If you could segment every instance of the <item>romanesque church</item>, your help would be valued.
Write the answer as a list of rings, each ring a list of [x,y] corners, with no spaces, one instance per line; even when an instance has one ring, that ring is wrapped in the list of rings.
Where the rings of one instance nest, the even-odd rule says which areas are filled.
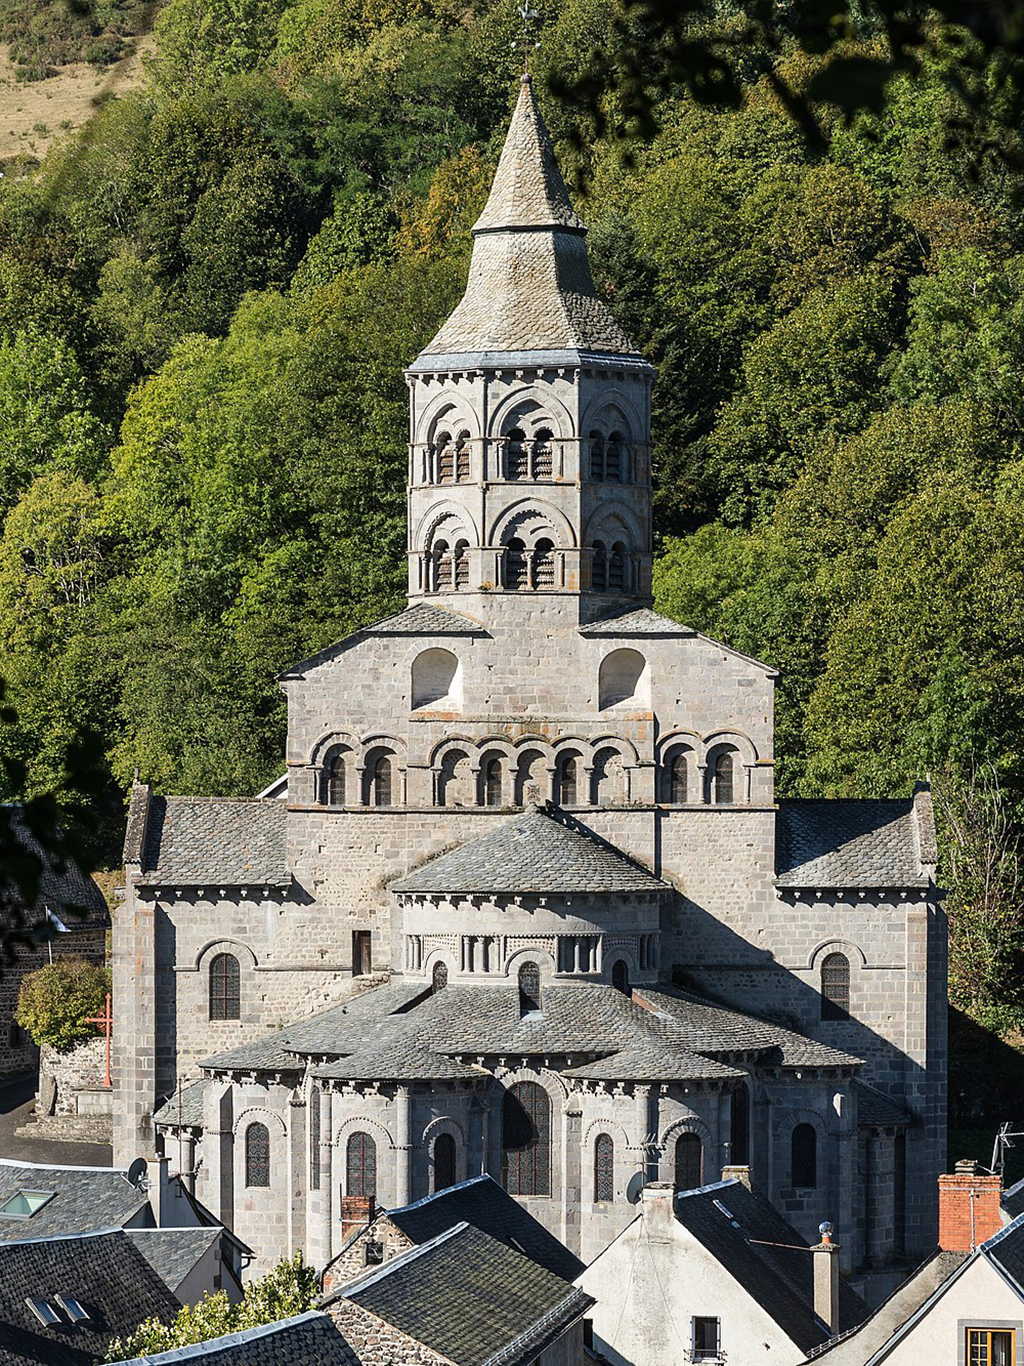
[[[846,1270],[868,1282],[916,1260],[936,1242],[935,1187],[945,1154],[945,944],[929,793],[892,801],[775,801],[773,786],[773,670],[651,610],[651,369],[594,292],[583,225],[570,203],[529,79],[525,77],[489,198],[477,225],[466,295],[409,372],[408,608],[289,668],[286,777],[255,799],[164,798],[137,784],[128,821],[126,901],[115,921],[116,1073],[115,1162],[162,1148],[195,1185],[196,1194],[258,1253],[262,1267],[299,1248],[323,1267],[373,1204],[394,1208],[486,1171],[587,1262],[636,1214],[631,1198],[646,1179],[694,1188],[738,1167],[812,1243],[822,1219],[834,1223]]]

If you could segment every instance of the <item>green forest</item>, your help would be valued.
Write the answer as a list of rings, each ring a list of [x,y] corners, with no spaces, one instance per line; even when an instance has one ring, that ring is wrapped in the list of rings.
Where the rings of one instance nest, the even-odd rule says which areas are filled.
[[[401,373],[460,297],[472,239],[517,86],[519,11],[507,0],[170,0],[158,11],[144,85],[104,102],[87,126],[34,159],[7,162],[0,188],[0,667],[15,716],[0,729],[0,771],[28,776],[0,801],[54,791],[68,810],[98,801],[71,759],[84,732],[100,736],[101,860],[116,865],[126,790],[136,772],[162,792],[253,794],[280,771],[285,711],[275,672],[402,603],[407,392]],[[599,290],[659,372],[655,398],[656,608],[778,667],[779,795],[901,796],[929,776],[937,793],[952,925],[952,999],[979,1019],[1005,1029],[1024,1020],[1018,832],[1024,813],[1024,524],[1024,172],[1013,130],[948,136],[962,112],[938,51],[918,71],[890,80],[878,109],[829,124],[824,146],[807,139],[778,96],[778,72],[797,90],[813,81],[822,64],[798,47],[742,50],[740,103],[698,103],[682,84],[658,89],[654,124],[632,137],[613,84],[586,99],[572,83],[597,51],[612,70],[623,31],[608,0],[544,0],[533,61],[542,106],[583,218]]]

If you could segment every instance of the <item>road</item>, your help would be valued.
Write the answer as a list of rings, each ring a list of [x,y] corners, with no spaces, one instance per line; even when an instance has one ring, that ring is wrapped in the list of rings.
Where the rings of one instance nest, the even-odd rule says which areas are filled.
[[[112,1158],[110,1146],[102,1144],[68,1143],[17,1138],[14,1131],[31,1121],[36,1079],[33,1074],[0,1082],[0,1158],[61,1165],[110,1166]]]

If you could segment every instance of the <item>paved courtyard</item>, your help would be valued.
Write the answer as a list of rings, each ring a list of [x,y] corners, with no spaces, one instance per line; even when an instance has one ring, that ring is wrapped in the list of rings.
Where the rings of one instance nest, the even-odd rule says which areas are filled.
[[[35,1074],[26,1074],[20,1077],[0,1082],[0,1158],[67,1165],[111,1166],[111,1147],[105,1144],[55,1142],[16,1136],[15,1131],[32,1123],[32,1110],[36,1081]]]

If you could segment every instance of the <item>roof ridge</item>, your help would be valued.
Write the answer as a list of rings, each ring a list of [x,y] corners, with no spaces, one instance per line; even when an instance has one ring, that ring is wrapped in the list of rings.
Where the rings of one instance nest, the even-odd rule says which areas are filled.
[[[456,1235],[471,1230],[486,1238],[491,1237],[476,1228],[467,1221],[463,1220],[426,1242],[405,1250],[376,1267],[368,1274],[353,1281],[339,1289],[337,1298],[352,1298],[355,1292],[361,1291],[385,1278],[401,1267],[409,1264],[424,1254],[433,1251]]]
[[[149,1366],[160,1366],[178,1361],[188,1360],[222,1351],[226,1348],[258,1340],[287,1328],[316,1319],[325,1319],[333,1323],[329,1316],[319,1310],[309,1310],[297,1315],[248,1328],[237,1330],[219,1337],[154,1354],[147,1354],[131,1359],[132,1362],[145,1363]],[[337,1326],[333,1325],[339,1336],[343,1336]]]
[[[489,1173],[482,1173],[431,1193],[415,1201],[383,1212],[390,1217],[408,1212],[430,1204],[437,1200],[442,1199],[455,1191],[461,1190],[482,1182],[494,1180]]]

